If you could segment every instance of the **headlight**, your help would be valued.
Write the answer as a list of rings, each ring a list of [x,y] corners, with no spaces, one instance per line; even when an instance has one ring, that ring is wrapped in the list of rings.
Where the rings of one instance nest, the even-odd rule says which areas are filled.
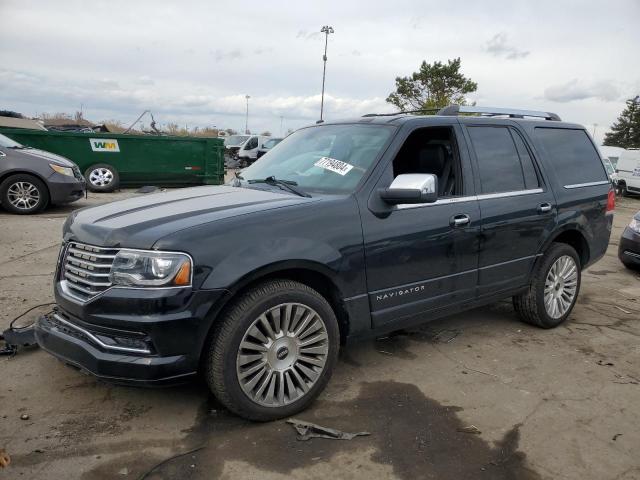
[[[70,167],[65,167],[55,164],[50,164],[50,166],[54,171],[63,175],[74,177],[73,169]]]
[[[173,286],[189,286],[191,282],[192,264],[191,259],[187,254],[162,252],[128,250],[124,249],[115,256],[109,279],[115,285],[120,285],[144,287]]]
[[[633,218],[629,224],[629,228],[635,232],[640,234],[640,221],[634,218]]]

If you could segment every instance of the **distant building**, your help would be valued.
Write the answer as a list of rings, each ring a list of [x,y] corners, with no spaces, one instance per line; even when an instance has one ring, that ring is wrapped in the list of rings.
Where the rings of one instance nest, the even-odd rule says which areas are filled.
[[[17,128],[37,130],[47,130],[39,121],[30,119],[11,117],[0,116],[0,127],[9,128]]]

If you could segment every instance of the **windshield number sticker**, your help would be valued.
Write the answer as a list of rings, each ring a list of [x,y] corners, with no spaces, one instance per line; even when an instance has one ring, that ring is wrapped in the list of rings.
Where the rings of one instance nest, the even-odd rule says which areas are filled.
[[[343,176],[347,174],[354,166],[348,163],[335,159],[328,157],[322,157],[313,165],[333,172],[339,174]]]

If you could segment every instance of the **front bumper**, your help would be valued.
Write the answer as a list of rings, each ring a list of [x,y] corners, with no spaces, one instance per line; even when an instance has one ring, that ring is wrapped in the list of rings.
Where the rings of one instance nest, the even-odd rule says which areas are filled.
[[[197,373],[202,349],[211,325],[216,302],[225,294],[224,290],[204,290],[193,292],[188,289],[142,289],[112,288],[83,305],[64,296],[58,283],[55,292],[57,306],[54,313],[40,318],[36,324],[35,333],[37,343],[45,350],[64,362],[96,376],[112,382],[139,385],[164,385],[182,383]]]
[[[632,230],[628,227],[626,227],[622,235],[619,243],[618,256],[622,263],[629,265],[640,267],[640,235]]]
[[[64,204],[73,202],[85,196],[86,186],[84,179],[80,179],[59,174],[60,173],[53,173],[47,180],[51,203],[54,204]]]

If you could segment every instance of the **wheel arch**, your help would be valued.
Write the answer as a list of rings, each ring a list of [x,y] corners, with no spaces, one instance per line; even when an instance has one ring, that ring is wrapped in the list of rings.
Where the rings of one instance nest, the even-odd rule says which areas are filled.
[[[585,234],[578,225],[569,225],[551,235],[541,250],[543,253],[553,243],[563,243],[572,247],[577,253],[581,264],[581,268],[584,268],[589,263],[591,256],[590,248]]]
[[[343,303],[343,296],[340,288],[335,280],[335,274],[326,266],[317,262],[302,260],[291,260],[272,263],[256,269],[240,278],[228,289],[228,293],[215,305],[211,308],[207,315],[210,321],[207,327],[207,332],[200,348],[200,362],[201,368],[205,355],[203,355],[212,337],[217,321],[224,315],[226,311],[240,295],[257,285],[269,280],[282,279],[297,281],[315,290],[326,299],[332,308],[336,316],[340,333],[341,343],[344,343],[349,333],[350,319],[347,311]]]

